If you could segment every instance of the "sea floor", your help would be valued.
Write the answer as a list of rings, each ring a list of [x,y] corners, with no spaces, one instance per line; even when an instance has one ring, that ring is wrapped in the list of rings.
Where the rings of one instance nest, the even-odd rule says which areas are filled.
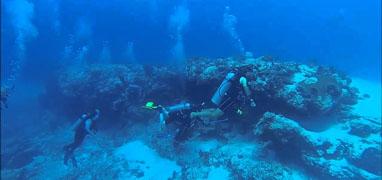
[[[353,78],[352,81],[352,85],[358,88],[360,93],[360,94],[365,97],[357,103],[354,107],[353,112],[362,116],[377,118],[381,119],[381,111],[382,107],[381,103],[382,99],[381,92],[382,92],[381,88],[381,84],[379,83],[358,78]]]
[[[178,179],[237,179],[237,174],[258,173],[258,178],[295,179],[311,179],[310,175],[302,168],[278,160],[273,151],[267,149],[266,143],[251,139],[247,136],[230,133],[226,134],[229,139],[197,137],[186,142],[181,149],[173,149],[171,141],[172,137],[165,132],[159,132],[158,127],[154,121],[148,121],[153,124],[135,124],[116,131],[111,129],[101,130],[95,138],[87,137],[83,145],[75,153],[79,164],[77,168],[63,163],[63,146],[71,142],[73,137],[73,132],[68,128],[71,124],[66,124],[49,131],[15,137],[2,136],[2,164],[1,175],[2,179],[167,179],[171,178]],[[381,117],[381,84],[368,81],[354,77],[353,84],[359,88],[361,94],[369,94],[354,107],[353,112],[359,115],[373,118],[380,123]],[[243,166],[252,167],[249,172]],[[229,165],[224,163],[230,161]]]

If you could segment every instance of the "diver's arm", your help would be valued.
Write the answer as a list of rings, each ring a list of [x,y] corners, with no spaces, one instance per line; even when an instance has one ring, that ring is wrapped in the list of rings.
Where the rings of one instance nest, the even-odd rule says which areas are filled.
[[[164,113],[161,112],[159,116],[159,129],[162,130],[165,128],[166,121],[165,118],[166,120]]]
[[[91,119],[87,119],[89,120],[86,120],[85,125],[85,129],[90,135],[95,136],[95,133],[89,129],[91,129],[92,120]]]
[[[159,120],[161,125],[164,125],[165,123],[165,118],[166,120],[165,115],[162,111],[159,115]]]
[[[79,123],[80,124],[82,120],[81,116],[80,118],[77,119],[74,124],[73,123],[70,129],[74,131],[75,131]]]
[[[247,79],[245,77],[241,77],[240,79],[240,83],[243,87],[244,91],[246,95],[246,96],[250,96],[251,94],[251,92],[248,86]]]
[[[241,77],[240,79],[240,83],[243,87],[245,93],[248,98],[251,94],[250,88],[248,86],[247,79],[245,77]],[[255,101],[251,98],[250,101],[250,105],[251,107],[255,107],[256,105]]]
[[[161,130],[165,128],[164,127],[166,124],[166,122],[169,116],[169,113],[166,108],[165,108],[161,106],[161,111],[159,115],[159,120],[160,128]]]
[[[93,120],[95,120],[99,118],[100,114],[100,110],[98,109],[95,110],[96,114],[95,115],[92,119]]]

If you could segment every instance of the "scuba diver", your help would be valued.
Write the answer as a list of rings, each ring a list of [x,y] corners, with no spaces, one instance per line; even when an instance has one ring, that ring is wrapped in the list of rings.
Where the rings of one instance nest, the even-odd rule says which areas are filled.
[[[223,81],[217,89],[211,99],[210,108],[200,110],[202,111],[193,112],[190,114],[191,118],[199,118],[203,120],[217,120],[223,116],[225,116],[231,119],[235,119],[235,117],[243,115],[243,108],[248,107],[248,103],[253,109],[256,105],[255,101],[251,97],[251,91],[248,85],[247,78],[245,77],[245,73],[251,70],[252,65],[248,65],[244,66],[238,67],[232,71],[228,73]]]
[[[73,166],[77,168],[77,162],[74,156],[74,152],[82,143],[87,135],[95,136],[95,131],[96,131],[95,127],[95,123],[97,119],[98,119],[100,115],[100,111],[96,108],[95,113],[91,114],[92,113],[86,113],[81,116],[75,123],[72,127],[71,129],[75,131],[74,142],[65,146],[64,147],[65,154],[64,157],[64,164],[67,165],[68,161],[72,159]]]
[[[149,109],[156,109],[160,110],[159,119],[161,125],[166,125],[174,122],[180,125],[174,139],[174,144],[175,146],[189,138],[192,134],[195,124],[199,119],[205,122],[222,121],[218,119],[225,116],[232,118],[237,115],[241,116],[244,112],[241,108],[249,103],[251,107],[255,107],[256,105],[254,101],[251,97],[251,92],[246,79],[245,74],[251,66],[243,66],[234,69],[234,70],[226,75],[226,77],[215,92],[209,104],[203,103],[199,105],[192,105],[189,103],[185,102],[175,105],[167,107],[164,107],[160,105],[155,106],[153,102],[148,102],[145,107]],[[208,106],[210,108],[204,108]]]
[[[0,110],[4,108],[7,108],[8,106],[7,102],[11,92],[13,91],[15,87],[14,86],[10,87],[9,87],[5,85],[6,86],[1,86],[0,104]]]
[[[153,102],[147,102],[145,108],[150,109],[157,110],[160,112],[159,115],[159,120],[161,128],[161,129],[166,125],[172,124],[173,123],[177,125],[176,134],[174,138],[174,144],[173,142],[174,147],[176,147],[182,142],[186,140],[190,136],[192,132],[192,128],[194,125],[194,119],[190,119],[190,113],[198,107],[191,105],[192,104],[186,102],[182,102],[178,104],[172,106],[166,107],[160,106],[162,105],[155,106]]]

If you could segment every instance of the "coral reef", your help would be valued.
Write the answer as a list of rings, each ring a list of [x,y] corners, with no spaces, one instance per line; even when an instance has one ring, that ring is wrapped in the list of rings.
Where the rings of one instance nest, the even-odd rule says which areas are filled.
[[[182,82],[175,72],[168,70],[164,67],[160,68],[136,65],[94,65],[81,69],[74,68],[63,72],[59,78],[58,84],[60,92],[69,106],[77,106],[83,111],[88,109],[92,109],[96,107],[100,108],[107,114],[119,115],[128,114],[140,115],[141,111],[140,107],[146,100],[151,99],[162,102],[167,102],[177,97],[182,97]]]
[[[58,107],[66,110],[75,109],[72,114],[77,115],[96,107],[102,110],[102,120],[113,127],[113,143],[106,148],[93,141],[84,147],[84,152],[81,157],[83,171],[89,171],[88,175],[66,170],[58,177],[87,177],[98,174],[98,177],[118,179],[152,177],[158,171],[149,168],[161,163],[173,169],[165,173],[166,178],[181,179],[211,179],[215,178],[242,179],[306,179],[306,173],[314,177],[327,178],[377,178],[381,176],[380,166],[377,161],[381,159],[380,153],[381,137],[380,131],[381,125],[376,120],[351,115],[351,108],[359,99],[358,90],[352,86],[349,78],[331,68],[287,62],[277,62],[271,57],[266,56],[255,58],[249,53],[242,57],[220,58],[215,59],[203,58],[189,59],[184,74],[169,67],[159,67],[143,65],[113,65],[103,64],[88,66],[82,69],[71,68],[60,73],[56,88],[48,89],[45,97],[50,94],[58,94],[62,106]],[[242,119],[217,123],[199,121],[194,127],[192,138],[175,148],[173,140],[178,128],[170,125],[162,130],[154,112],[141,108],[148,100],[165,106],[182,101],[196,103],[208,101],[227,73],[233,71],[247,77],[253,98],[256,102],[256,108]],[[323,116],[331,117],[342,115],[340,120],[334,118],[329,120],[330,127],[318,132],[307,129],[305,125],[314,122],[323,123]],[[159,161],[136,159],[125,152],[135,151],[131,144],[141,147],[139,151],[150,152],[148,156],[156,156]],[[44,171],[45,165],[36,164],[38,160],[34,159],[30,164],[16,170],[2,171],[3,174],[29,172],[34,165]],[[93,169],[107,169],[108,174],[96,173]],[[58,158],[49,156],[49,160],[59,164]],[[114,134],[130,139],[115,138]],[[290,157],[292,161],[280,161]],[[28,173],[26,177],[35,177]]]
[[[293,160],[306,167],[317,176],[322,176],[323,178],[368,179],[378,178],[381,174],[381,136],[380,132],[381,124],[377,122],[362,118],[350,119],[343,123],[336,124],[322,132],[314,132],[305,129],[295,121],[273,113],[267,112],[255,126],[254,133],[262,139],[266,141],[271,141],[274,148],[282,157],[289,157]]]
[[[350,86],[351,80],[347,77],[335,71],[334,69],[316,66],[310,66],[303,64],[284,62],[276,62],[265,57],[254,58],[250,56],[245,57],[209,59],[191,59],[187,67],[188,79],[196,81],[197,85],[204,84],[216,85],[215,81],[221,82],[227,72],[232,71],[235,67],[245,66],[250,67],[243,70],[246,72],[239,72],[247,77],[250,87],[255,93],[255,99],[257,99],[261,108],[288,114],[298,114],[302,116],[314,116],[327,115],[346,111],[352,105],[356,104],[358,99],[357,90]],[[278,106],[280,108],[275,110]]]
[[[256,144],[250,142],[248,143],[233,143],[225,145],[221,147],[210,153],[211,154],[208,159],[208,164],[213,166],[217,166],[221,165],[226,167],[230,169],[232,173],[232,177],[235,179],[258,179],[256,178],[265,179],[273,178],[278,179],[290,179],[293,175],[292,170],[274,161],[261,159],[258,156],[262,154],[260,147]]]
[[[199,149],[198,154],[193,156],[199,158],[195,161],[187,161],[187,164],[184,169],[182,176],[186,179],[208,179],[217,176],[221,178],[226,177],[225,179],[291,179],[299,177],[303,179],[306,176],[297,170],[289,168],[275,161],[271,158],[262,157],[263,153],[260,151],[263,151],[262,147],[255,141],[242,141],[236,142],[232,141],[225,144],[220,142],[215,146],[207,150]],[[189,142],[194,146],[200,146],[200,142]],[[215,174],[219,171],[219,175]]]
[[[130,114],[139,115],[143,113],[140,108],[146,100],[153,100],[162,104],[170,104],[180,100],[189,100],[195,102],[208,101],[213,92],[228,72],[243,66],[246,68],[239,68],[239,73],[246,76],[256,102],[258,115],[268,111],[284,114],[303,117],[329,115],[348,112],[349,108],[358,101],[357,89],[350,86],[351,80],[330,68],[285,62],[275,62],[267,57],[254,58],[248,55],[244,57],[211,59],[205,58],[195,58],[188,61],[185,75],[181,75],[176,71],[170,68],[138,65],[94,65],[81,69],[72,68],[61,73],[58,83],[58,90],[62,95],[66,105],[71,107],[75,106],[80,107],[81,111],[99,106],[107,114]]]

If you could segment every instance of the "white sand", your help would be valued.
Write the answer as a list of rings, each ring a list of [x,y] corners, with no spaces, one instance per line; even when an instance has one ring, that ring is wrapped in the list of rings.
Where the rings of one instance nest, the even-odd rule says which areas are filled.
[[[358,88],[360,92],[361,97],[365,94],[367,94],[371,97],[360,100],[354,107],[353,111],[355,114],[362,115],[362,116],[374,118],[381,119],[381,107],[382,109],[381,103],[382,99],[381,92],[381,83],[366,80],[357,78],[353,78],[352,81],[352,85]]]
[[[129,167],[142,170],[144,172],[144,176],[136,179],[147,179],[166,180],[172,177],[174,172],[180,173],[181,167],[176,164],[176,162],[160,157],[158,153],[153,149],[152,149],[140,141],[134,141],[126,144],[116,149],[115,154],[116,155],[128,161],[129,163]],[[127,179],[125,178],[119,178],[122,179]]]
[[[209,172],[208,177],[207,179],[210,180],[226,180],[230,179],[229,176],[230,178],[230,173],[226,168],[222,167],[213,167],[211,171]]]

